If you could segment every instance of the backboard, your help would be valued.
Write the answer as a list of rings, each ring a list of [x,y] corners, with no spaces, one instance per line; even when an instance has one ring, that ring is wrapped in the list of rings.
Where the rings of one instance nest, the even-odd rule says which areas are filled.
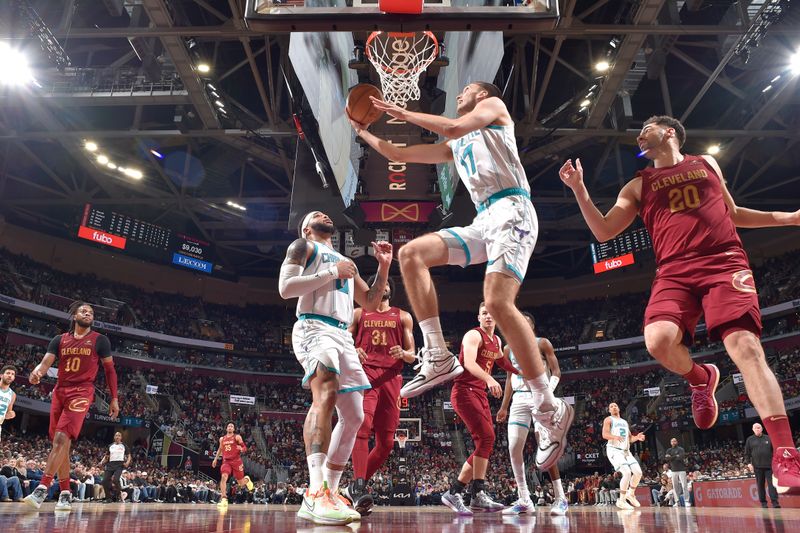
[[[422,30],[445,31],[469,31],[494,30],[508,32],[528,32],[555,28],[558,15],[558,4],[556,0],[425,0],[423,13],[419,15],[403,15],[380,13],[378,6],[379,0],[247,0],[246,17],[251,30],[274,33],[304,31],[418,31]]]

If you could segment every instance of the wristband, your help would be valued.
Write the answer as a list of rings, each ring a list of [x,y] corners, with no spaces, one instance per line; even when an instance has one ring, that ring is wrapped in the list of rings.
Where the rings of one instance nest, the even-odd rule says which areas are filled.
[[[551,375],[549,379],[549,381],[548,385],[551,392],[555,390],[560,380],[559,376]]]

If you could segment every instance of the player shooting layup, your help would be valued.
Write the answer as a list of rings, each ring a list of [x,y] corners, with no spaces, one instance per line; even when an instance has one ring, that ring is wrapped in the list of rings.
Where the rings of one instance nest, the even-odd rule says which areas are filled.
[[[458,118],[454,119],[410,111],[373,98],[374,105],[399,120],[409,122],[448,138],[444,143],[398,147],[369,133],[362,125],[351,120],[356,133],[381,154],[393,161],[433,164],[453,161],[461,179],[475,204],[478,214],[471,226],[449,228],[414,239],[400,250],[399,258],[404,285],[424,338],[421,372],[400,391],[404,397],[413,397],[462,373],[464,369],[447,349],[440,324],[437,298],[429,268],[445,265],[487,264],[484,286],[484,301],[517,357],[532,391],[541,428],[541,447],[537,450],[535,466],[546,469],[553,465],[563,453],[566,435],[574,416],[572,407],[553,396],[533,334],[514,302],[525,274],[538,234],[538,222],[530,197],[530,188],[516,148],[513,121],[502,99],[500,90],[491,83],[475,82],[467,85],[457,97]]]
[[[508,444],[511,463],[517,485],[518,499],[512,506],[504,510],[503,514],[509,515],[535,512],[535,507],[531,500],[526,478],[523,452],[532,421],[534,428],[534,434],[538,433],[538,423],[535,418],[531,392],[523,378],[519,375],[508,372],[504,391],[503,402],[497,414],[497,422],[508,420]],[[539,349],[544,358],[544,364],[548,371],[550,388],[554,391],[560,380],[561,370],[551,342],[547,338],[536,337]],[[563,515],[567,512],[568,504],[557,464],[548,469],[554,488],[555,500],[550,510],[551,514]],[[519,364],[510,349],[506,346],[505,353],[512,365],[519,370]],[[535,335],[535,320],[529,313],[523,313]]]
[[[290,245],[280,272],[279,293],[285,299],[298,297],[297,317],[292,336],[294,352],[304,370],[303,387],[312,389],[312,404],[305,421],[304,438],[310,477],[309,489],[304,497],[297,515],[322,525],[341,525],[360,519],[360,514],[346,505],[346,501],[337,492],[342,473],[350,457],[357,433],[364,420],[363,393],[370,385],[356,352],[352,336],[347,330],[353,318],[353,301],[358,302],[365,310],[372,311],[378,308],[386,286],[393,247],[387,242],[373,243],[374,254],[379,264],[375,283],[370,287],[360,276],[354,263],[332,248],[331,238],[336,230],[330,218],[319,210],[305,214],[299,225],[299,238]],[[335,429],[331,428],[334,406],[339,417]]]
[[[761,318],[757,293],[747,257],[735,227],[767,227],[800,224],[800,210],[793,213],[758,211],[737,206],[726,187],[720,167],[712,156],[685,155],[680,152],[686,137],[684,126],[677,119],[667,116],[654,116],[646,121],[637,139],[642,154],[653,162],[653,166],[640,171],[621,191],[614,206],[604,216],[594,205],[585,186],[580,161],[567,160],[560,170],[561,180],[573,190],[584,218],[598,241],[606,241],[623,232],[639,213],[651,236],[658,266],[644,320],[645,342],[649,352],[667,369],[686,378],[691,387],[693,419],[700,429],[710,429],[719,416],[715,393],[721,375],[714,364],[696,364],[691,358],[686,345],[691,345],[700,315],[704,314],[710,340],[722,340],[730,357],[742,373],[748,394],[775,444],[772,466],[774,483],[779,493],[800,493],[800,452],[795,448],[779,384],[768,365],[760,342]]]

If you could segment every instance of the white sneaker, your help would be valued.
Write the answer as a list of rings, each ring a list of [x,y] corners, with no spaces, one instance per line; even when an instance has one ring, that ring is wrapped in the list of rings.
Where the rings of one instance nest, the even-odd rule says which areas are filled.
[[[400,396],[406,398],[415,397],[438,385],[451,380],[463,373],[463,367],[455,356],[448,351],[437,348],[422,348],[418,357],[421,358],[421,362],[415,365],[415,369],[420,369],[418,374],[401,389]]]
[[[55,507],[55,511],[60,511],[67,512],[71,511],[71,506],[72,496],[70,491],[60,491],[59,499]]]
[[[626,501],[626,500],[621,497],[616,501],[616,506],[620,509],[627,510],[631,510],[635,508]]]
[[[519,515],[525,513],[535,513],[535,508],[533,503],[530,499],[526,500],[518,499],[512,506],[505,509],[502,512],[503,515]]]
[[[491,497],[482,490],[472,497],[470,504],[470,509],[474,512],[493,512],[502,511],[505,506],[491,499]]]
[[[538,445],[535,460],[535,467],[541,471],[547,470],[556,464],[565,451],[567,434],[574,420],[574,409],[562,399],[556,398],[556,409],[548,412],[537,412],[536,416],[539,423],[538,430]]]
[[[550,508],[550,515],[557,515],[564,516],[568,509],[568,503],[566,499],[562,498],[558,498]]]
[[[633,495],[626,494],[625,499],[628,503],[634,507],[641,507],[641,505],[637,498]]]
[[[442,495],[441,498],[442,503],[458,514],[460,516],[471,516],[474,514],[472,510],[467,507],[464,503],[462,494],[458,493],[451,493],[449,490]]]
[[[24,498],[24,502],[35,509],[39,509],[41,505],[45,500],[47,498],[48,488],[43,485],[39,485],[31,494]]]

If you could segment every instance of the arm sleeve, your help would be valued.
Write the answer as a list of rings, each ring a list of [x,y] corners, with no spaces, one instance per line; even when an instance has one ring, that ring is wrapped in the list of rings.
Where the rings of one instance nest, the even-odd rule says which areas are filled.
[[[118,385],[117,376],[114,364],[112,359],[108,358],[103,360],[103,366],[107,384],[113,400],[118,398]]]
[[[111,356],[111,346],[110,341],[107,336],[103,335],[99,335],[97,339],[96,344],[96,348],[98,356],[102,359]]]
[[[500,358],[495,361],[498,367],[508,372],[519,375],[519,371],[511,365],[510,361],[504,356]]]
[[[290,264],[284,262],[280,269],[279,282],[279,292],[281,297],[285,299],[298,297],[311,292],[321,287],[332,280],[338,278],[338,268],[334,265],[327,269],[310,275],[302,275],[304,267],[300,265]]]
[[[62,336],[58,335],[52,339],[48,345],[47,352],[53,354],[58,355],[59,349],[60,344]]]

